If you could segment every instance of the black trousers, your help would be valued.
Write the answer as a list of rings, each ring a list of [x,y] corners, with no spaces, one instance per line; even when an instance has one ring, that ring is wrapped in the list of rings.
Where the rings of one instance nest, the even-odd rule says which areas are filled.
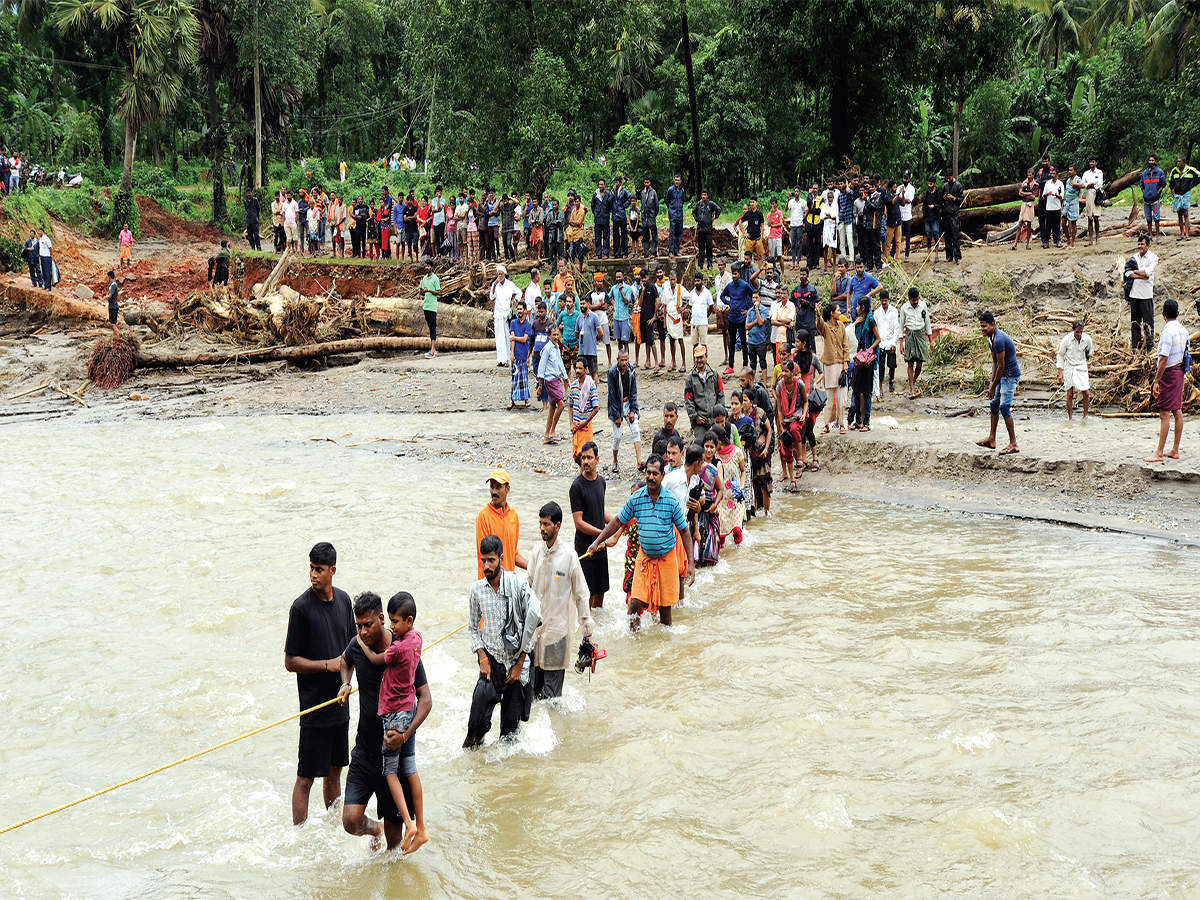
[[[436,256],[440,254],[441,250],[441,246],[445,238],[445,223],[433,225],[433,255]]]
[[[822,239],[820,226],[810,226],[806,228],[806,247],[807,267],[811,270],[815,270],[820,262]]]
[[[734,360],[737,342],[740,338],[742,351],[742,368],[749,368],[749,344],[748,346],[746,325],[743,321],[739,323],[730,322],[727,326],[728,344],[728,354],[727,367],[734,367]]]
[[[860,254],[866,269],[878,269],[881,265],[881,248],[877,229],[870,227],[861,229],[860,244]]]
[[[1046,210],[1044,217],[1045,226],[1041,233],[1043,247],[1048,247],[1051,240],[1056,244],[1061,243],[1061,210]]]
[[[515,261],[516,257],[516,230],[503,231],[503,248],[505,258],[510,261]]]
[[[697,231],[698,249],[697,266],[704,266],[707,259],[707,266],[712,268],[713,262],[713,233],[710,231]]]
[[[352,251],[352,257],[359,258],[364,257],[364,229],[357,227],[350,228]]]
[[[247,222],[247,237],[249,245],[251,249],[261,251],[262,248],[258,222],[252,225]]]
[[[1131,338],[1131,347],[1135,351],[1143,347],[1150,349],[1154,347],[1154,307],[1152,298],[1141,299],[1130,298]]]
[[[943,216],[941,225],[946,261],[952,261],[961,260],[960,229],[959,219],[957,215]]]
[[[629,252],[629,233],[627,221],[614,219],[612,223],[612,247],[614,256],[621,258],[627,257]]]
[[[681,247],[683,227],[682,215],[678,218],[669,218],[669,253],[676,256],[680,251]]]
[[[283,225],[278,225],[273,228],[274,234],[274,246],[275,252],[280,253],[286,248],[287,242],[285,229]]]
[[[607,257],[611,255],[610,236],[610,225],[607,223],[598,223],[594,225],[594,247],[597,258]]]
[[[912,227],[912,220],[901,221],[902,235],[904,239],[904,255],[907,260],[910,254],[910,247]]]
[[[643,253],[647,256],[651,256],[655,257],[658,255],[657,240],[657,227],[655,221],[646,221],[642,227]]]
[[[517,732],[521,721],[528,720],[532,699],[531,685],[522,685],[519,681],[510,684],[506,683],[507,670],[491,654],[487,654],[491,669],[491,679],[478,678],[473,694],[468,723],[468,731],[462,747],[469,749],[480,746],[491,727],[495,706],[501,705],[501,738]]]

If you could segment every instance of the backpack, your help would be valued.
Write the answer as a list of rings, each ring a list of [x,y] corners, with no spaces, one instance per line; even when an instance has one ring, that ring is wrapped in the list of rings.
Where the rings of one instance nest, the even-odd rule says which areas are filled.
[[[823,389],[814,387],[810,391],[808,395],[808,411],[810,415],[818,415],[823,412],[827,404],[827,394]]]
[[[760,381],[754,385],[754,404],[763,410],[772,422],[775,418],[775,410],[770,398],[770,393]]]

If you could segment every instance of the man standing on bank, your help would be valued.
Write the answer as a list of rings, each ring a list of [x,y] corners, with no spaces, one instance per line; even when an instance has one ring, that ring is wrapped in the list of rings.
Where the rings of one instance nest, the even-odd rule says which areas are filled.
[[[341,688],[337,696],[344,706],[351,689],[351,678],[356,676],[359,688],[359,710],[355,744],[347,773],[342,821],[344,830],[351,835],[371,835],[372,849],[380,849],[381,828],[388,851],[400,845],[403,835],[403,821],[382,773],[382,747],[385,742],[390,751],[403,747],[405,757],[412,750],[415,733],[432,710],[432,699],[423,663],[417,663],[414,680],[418,708],[410,725],[403,733],[395,731],[383,732],[381,719],[378,713],[378,701],[385,665],[371,662],[362,651],[357,639],[351,639],[343,653],[340,666]],[[373,651],[382,655],[392,643],[392,633],[386,624],[381,598],[376,594],[367,591],[355,598],[353,607],[358,636]],[[403,778],[401,783],[409,810],[415,809],[409,779]],[[377,822],[367,817],[366,810],[372,794],[376,799]]]
[[[322,541],[310,549],[310,587],[294,601],[291,607],[285,645],[285,670],[296,673],[300,710],[336,699],[342,684],[340,671],[342,651],[355,636],[355,625],[348,593],[333,587],[337,557],[335,547]],[[299,825],[307,820],[310,791],[316,778],[323,778],[323,797],[326,809],[331,807],[341,794],[340,775],[349,760],[348,741],[348,710],[343,706],[333,704],[301,717],[296,781],[292,793],[293,824]]]
[[[584,557],[595,535],[599,534],[612,518],[605,510],[606,480],[597,473],[598,449],[594,441],[589,441],[582,446],[579,463],[580,472],[568,490],[575,531],[574,550],[579,556],[588,588],[590,608],[600,608],[610,585],[608,567],[607,550],[602,548],[589,557]]]
[[[669,227],[669,244],[668,248],[670,256],[676,256],[680,253],[682,238],[684,211],[686,197],[682,182],[681,175],[675,174],[672,185],[668,187],[664,197],[667,208]]]
[[[1071,331],[1064,335],[1060,342],[1056,357],[1058,381],[1066,388],[1066,401],[1068,420],[1073,420],[1074,394],[1078,388],[1082,398],[1082,420],[1085,424],[1089,413],[1090,399],[1090,385],[1088,364],[1093,348],[1092,337],[1084,332],[1084,323],[1080,320],[1075,320]]]
[[[672,625],[672,608],[680,598],[680,579],[683,567],[676,544],[681,541],[686,563],[687,584],[694,582],[695,569],[691,536],[682,507],[671,492],[662,490],[664,460],[655,453],[646,461],[646,485],[630,496],[617,516],[611,519],[589,548],[589,552],[596,552],[626,524],[637,519],[639,546],[629,608],[631,630],[637,632],[641,613],[648,611],[659,614],[661,625]]]
[[[480,747],[491,726],[496,704],[501,706],[501,739],[515,734],[521,721],[527,721],[532,700],[528,655],[533,651],[537,631],[542,622],[540,602],[525,580],[502,567],[505,548],[498,536],[488,535],[478,544],[483,576],[473,584],[469,597],[468,631],[472,650],[478,658],[479,676],[473,694],[464,749]]]
[[[996,449],[996,436],[999,419],[1003,418],[1010,442],[998,455],[1014,454],[1019,452],[1011,410],[1012,401],[1021,373],[1017,359],[1015,345],[1011,338],[996,326],[994,316],[989,310],[979,314],[981,330],[989,341],[993,362],[989,391],[990,405],[990,436],[976,442],[979,446],[991,449]]]
[[[562,522],[562,510],[557,502],[550,501],[539,510],[539,528],[542,539],[530,553],[529,584],[541,602],[543,622],[537,632],[531,688],[535,699],[544,700],[562,695],[565,670],[569,664],[574,635],[581,622],[584,636],[591,637],[594,625],[587,602],[589,586],[576,551],[559,539]]]

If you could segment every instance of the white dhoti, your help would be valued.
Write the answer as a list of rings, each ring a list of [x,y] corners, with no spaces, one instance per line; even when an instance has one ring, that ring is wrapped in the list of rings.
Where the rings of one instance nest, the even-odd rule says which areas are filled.
[[[509,359],[509,348],[510,338],[508,326],[508,312],[496,310],[494,314],[494,330],[496,345],[496,355],[498,363],[507,363]]]
[[[1063,388],[1069,390],[1073,388],[1082,391],[1086,391],[1090,390],[1090,383],[1088,370],[1086,365],[1080,366],[1076,366],[1065,364],[1063,370]]]

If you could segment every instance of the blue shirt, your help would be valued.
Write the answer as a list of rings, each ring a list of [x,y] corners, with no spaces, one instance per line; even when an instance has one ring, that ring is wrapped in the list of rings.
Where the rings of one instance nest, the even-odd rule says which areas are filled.
[[[670,491],[661,489],[657,501],[651,499],[647,487],[644,486],[628,498],[618,515],[620,522],[625,525],[635,518],[637,522],[639,545],[648,558],[661,558],[673,551],[676,541],[675,529],[683,532],[688,526],[679,502]]]
[[[634,291],[632,285],[627,284],[614,285],[608,293],[614,304],[614,321],[627,321],[630,316],[630,305],[634,298]]]
[[[512,337],[521,337],[532,338],[533,328],[531,321],[527,319],[523,322],[518,318],[510,323],[509,330]],[[513,343],[513,359],[517,362],[525,362],[531,350],[532,340],[528,340],[524,343]]]
[[[579,336],[579,354],[593,356],[597,355],[597,336],[596,331],[600,324],[600,320],[594,311],[589,310],[586,314],[579,316],[576,326]]]
[[[558,347],[552,343],[548,343],[542,350],[536,375],[540,379],[544,380],[557,377],[565,380],[568,376]]]
[[[753,289],[748,283],[740,278],[735,278],[721,291],[721,298],[729,305],[729,322],[736,324],[743,323],[746,319],[746,314],[753,304]]]
[[[628,208],[631,201],[631,194],[623,187],[612,192],[612,217],[613,221],[626,221]]]
[[[665,195],[665,201],[667,208],[669,219],[677,219],[682,218],[684,209],[685,199],[685,193],[682,187],[677,187],[673,184],[667,188]]]
[[[851,296],[851,316],[856,318],[858,301],[862,297],[881,284],[871,272],[865,272],[861,278],[856,274],[849,279],[849,288]]]
[[[834,296],[848,293],[850,289],[849,284],[850,280],[849,276],[835,279],[835,286],[833,292]],[[847,301],[843,300],[836,300],[835,303],[843,313],[847,312]]]
[[[1021,372],[1017,359],[1015,344],[1011,338],[997,327],[990,341],[991,351],[994,357],[1003,352],[1005,356],[1005,361],[1001,376],[1005,378],[1020,378]]]
[[[770,322],[768,312],[760,306],[760,313],[763,319],[763,324],[759,325],[752,325],[748,328],[747,337],[750,344],[760,344],[767,343],[768,339],[768,331],[770,327]],[[746,315],[746,321],[749,323],[756,320],[752,304]]]

